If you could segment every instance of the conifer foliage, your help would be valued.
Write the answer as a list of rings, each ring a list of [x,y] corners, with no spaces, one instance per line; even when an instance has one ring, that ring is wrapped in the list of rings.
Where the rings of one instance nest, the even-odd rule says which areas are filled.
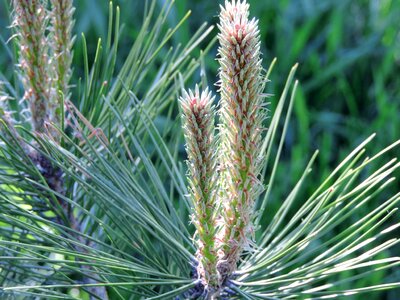
[[[84,70],[83,79],[74,78],[72,62],[73,50],[76,45],[73,35],[74,9],[72,0],[12,0],[14,36],[10,40],[17,50],[15,72],[20,80],[16,85],[1,74],[0,91],[0,299],[222,299],[313,299],[334,298],[399,288],[400,284],[389,277],[400,264],[399,257],[390,255],[390,248],[400,243],[394,232],[400,225],[396,218],[400,193],[388,195],[386,187],[396,182],[394,174],[400,167],[396,157],[384,162],[381,157],[394,152],[400,141],[395,142],[375,154],[367,154],[367,145],[375,138],[373,134],[352,151],[321,183],[311,182],[312,190],[302,190],[319,152],[312,155],[298,181],[284,199],[272,199],[274,188],[280,184],[276,179],[298,84],[294,79],[297,65],[292,68],[280,96],[271,98],[276,104],[270,116],[267,109],[266,84],[276,60],[265,70],[263,66],[258,21],[250,18],[250,4],[245,0],[226,1],[220,12],[217,59],[219,63],[218,97],[214,97],[203,76],[202,84],[192,90],[184,91],[198,71],[203,74],[203,57],[214,44],[207,45],[198,58],[194,51],[213,30],[212,26],[202,25],[187,44],[171,48],[172,38],[188,15],[170,29],[168,20],[175,1],[146,1],[143,23],[127,56],[117,62],[118,44],[120,37],[119,8],[110,3],[107,37],[104,43],[100,40],[93,61],[89,58],[84,35],[81,40]],[[182,131],[185,140],[187,160],[186,168],[181,159]],[[371,284],[368,280],[374,273],[382,279],[380,284]],[[270,209],[271,201],[280,203],[277,212]],[[179,109],[182,123],[172,120]]]

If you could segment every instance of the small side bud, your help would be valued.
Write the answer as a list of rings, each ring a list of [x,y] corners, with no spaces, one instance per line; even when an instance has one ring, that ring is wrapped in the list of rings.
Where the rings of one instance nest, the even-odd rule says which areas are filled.
[[[216,227],[215,221],[216,217],[216,201],[217,185],[215,129],[215,110],[213,104],[213,98],[207,89],[200,93],[199,89],[196,85],[195,91],[184,92],[180,100],[182,111],[182,120],[188,158],[187,163],[189,171],[188,178],[191,197],[193,204],[193,212],[192,221],[196,228],[195,238],[198,250],[196,254],[198,261],[197,271],[206,289],[211,290],[217,288],[217,275],[216,271],[217,255],[214,247]]]

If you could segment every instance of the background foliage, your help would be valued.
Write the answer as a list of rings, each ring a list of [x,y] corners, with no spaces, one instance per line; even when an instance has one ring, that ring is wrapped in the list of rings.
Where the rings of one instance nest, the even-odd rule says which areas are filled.
[[[301,174],[305,160],[316,148],[320,149],[320,155],[312,175],[316,179],[323,178],[337,161],[373,132],[379,133],[370,152],[376,152],[400,136],[400,33],[398,18],[400,14],[400,2],[395,0],[370,1],[364,0],[323,0],[298,0],[264,1],[250,0],[252,15],[259,17],[265,68],[275,56],[278,60],[267,89],[272,95],[281,89],[289,69],[296,62],[301,63],[297,74],[300,84],[294,108],[294,116],[290,125],[284,151],[284,160],[278,171],[272,206],[268,214],[278,207],[279,201]],[[78,82],[84,75],[83,45],[80,33],[84,32],[87,40],[89,63],[94,59],[98,36],[105,40],[107,35],[108,1],[86,0],[76,2],[76,23],[75,30],[77,37],[75,49],[73,82]],[[217,23],[218,1],[193,0],[189,1],[177,0],[167,22],[172,27],[184,17],[188,10],[193,10],[189,20],[183,24],[168,43],[176,47],[181,42],[184,46],[203,22]],[[120,41],[117,68],[122,64],[132,44],[138,36],[144,8],[144,1],[119,0],[114,2],[121,7],[121,19],[124,24],[123,37]],[[0,42],[5,43],[11,34],[9,28],[9,1],[0,1]],[[6,49],[14,50],[3,46],[0,52],[0,70],[7,79],[14,81],[12,67],[15,63]],[[215,81],[218,66],[215,60],[216,46],[203,59],[210,83]],[[166,126],[180,132],[179,126],[173,126],[164,113],[155,120],[160,129]],[[386,274],[382,273],[368,279],[370,284],[378,284]],[[78,87],[72,89],[73,99],[79,97]],[[271,97],[271,107],[272,111],[278,99]],[[183,140],[182,146],[177,153],[184,159]],[[396,299],[394,292],[387,295],[388,299]],[[399,281],[400,270],[393,279]],[[164,4],[164,0],[157,0],[160,7]],[[399,253],[399,247],[390,250]],[[156,74],[157,70],[153,69],[148,71]],[[215,28],[210,38],[217,32]]]

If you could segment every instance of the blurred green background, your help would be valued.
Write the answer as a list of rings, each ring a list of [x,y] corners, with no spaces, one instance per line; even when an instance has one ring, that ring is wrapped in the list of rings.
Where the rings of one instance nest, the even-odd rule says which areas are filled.
[[[304,193],[310,190],[353,148],[373,132],[379,133],[369,149],[372,155],[400,137],[400,0],[249,0],[252,16],[259,18],[264,64],[265,69],[275,56],[278,60],[267,87],[267,92],[273,94],[270,107],[273,111],[291,66],[298,61],[300,65],[297,74],[300,85],[294,108],[293,116],[286,140],[283,161],[279,169],[270,214],[278,207],[280,199],[287,194],[302,172],[307,160],[315,149],[320,149],[320,156]],[[85,33],[90,57],[94,56],[98,37],[105,37],[107,33],[108,0],[80,0],[75,2],[76,10],[74,76],[72,82],[76,83],[83,74],[82,43],[80,33]],[[192,13],[188,21],[183,24],[174,36],[171,46],[187,43],[191,36],[204,21],[214,25],[218,20],[219,5],[223,1],[193,0],[177,0],[168,19],[169,26],[174,27],[189,9]],[[138,0],[120,0],[113,2],[121,7],[121,20],[124,25],[119,50],[119,65],[123,62],[140,28],[146,1]],[[9,27],[9,0],[0,2],[0,35],[4,44],[11,35]],[[216,60],[217,44],[204,60],[210,85],[215,89],[214,83],[217,79],[218,66]],[[13,80],[13,61],[5,46],[0,50],[0,69],[8,79]],[[382,273],[368,279],[370,284],[376,284],[383,280],[400,280],[400,270],[390,278],[385,278],[386,274]],[[398,299],[395,292],[389,292],[386,299]],[[156,0],[159,6],[165,5],[166,0]],[[392,187],[392,193],[399,190],[399,184]],[[377,296],[369,295],[369,299],[383,299]],[[398,150],[387,155],[400,155]],[[216,27],[209,40],[217,33]],[[400,249],[391,249],[399,254]],[[199,74],[192,84],[199,79]]]

